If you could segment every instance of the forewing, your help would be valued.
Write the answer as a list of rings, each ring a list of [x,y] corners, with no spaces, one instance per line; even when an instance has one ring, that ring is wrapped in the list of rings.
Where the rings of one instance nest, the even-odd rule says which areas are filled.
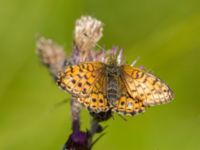
[[[127,65],[123,65],[122,68],[122,74],[121,76],[124,82],[129,94],[131,95],[131,97],[138,99],[144,102],[142,103],[146,106],[152,106],[162,104],[169,102],[173,98],[173,94],[169,87],[162,81],[160,79],[153,75],[140,69],[132,67]]]
[[[68,66],[64,71],[59,73],[58,77],[57,82],[60,87],[68,92],[74,96],[79,97],[86,97],[91,91],[94,85],[102,74],[103,72],[103,67],[104,67],[103,63],[97,62],[90,62],[86,63],[82,63],[78,65],[76,65]]]
[[[87,96],[89,97],[82,97],[78,98],[78,101],[85,107],[89,110],[96,113],[103,112],[105,112],[109,110],[109,106],[108,101],[106,97],[105,86],[106,88],[106,78],[103,74],[94,85],[89,95]]]
[[[119,82],[118,82],[121,88],[121,97],[117,100],[116,100],[114,105],[112,109],[112,111],[116,112],[120,114],[126,115],[130,115],[132,116],[145,111],[145,107],[143,103],[144,102],[139,99],[133,98],[129,93],[127,90],[127,89],[122,79],[120,78],[119,77]]]

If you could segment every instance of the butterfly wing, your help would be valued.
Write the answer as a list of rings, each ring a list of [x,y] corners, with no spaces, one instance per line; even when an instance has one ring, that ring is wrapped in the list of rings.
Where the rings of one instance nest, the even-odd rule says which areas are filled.
[[[117,100],[116,100],[114,105],[112,109],[112,111],[116,112],[120,114],[126,115],[130,115],[132,116],[145,111],[145,107],[143,103],[144,102],[139,99],[133,98],[129,93],[127,90],[127,89],[122,79],[120,77],[118,82],[120,86],[121,90],[121,97]]]
[[[58,76],[57,83],[60,87],[71,94],[76,97],[85,97],[89,95],[94,85],[97,81],[102,75],[104,66],[104,64],[99,62],[90,62],[86,63],[82,63],[78,65],[76,65],[68,66],[64,71],[60,72]]]
[[[131,95],[131,97],[138,99],[144,102],[142,103],[146,106],[152,106],[162,104],[169,102],[173,98],[173,94],[169,87],[162,81],[160,79],[153,75],[140,69],[132,67],[133,66],[123,65],[122,68],[122,74],[121,76],[124,82],[129,94]]]
[[[103,74],[97,81],[94,85],[90,93],[87,97],[82,97],[78,98],[78,101],[85,107],[89,110],[96,113],[103,112],[105,112],[109,110],[109,106],[108,101],[106,97],[106,90],[105,92],[106,84],[106,78]]]

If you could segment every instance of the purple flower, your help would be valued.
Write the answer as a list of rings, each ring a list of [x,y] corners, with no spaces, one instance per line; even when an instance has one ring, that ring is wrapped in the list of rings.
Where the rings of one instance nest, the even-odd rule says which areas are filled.
[[[89,141],[90,137],[88,132],[79,131],[75,131],[69,136],[68,140],[64,146],[63,150],[90,150],[90,148]]]

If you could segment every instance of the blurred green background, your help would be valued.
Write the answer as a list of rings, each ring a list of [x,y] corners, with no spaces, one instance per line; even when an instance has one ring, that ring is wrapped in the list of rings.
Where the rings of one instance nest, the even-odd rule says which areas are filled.
[[[70,53],[72,45],[72,35],[75,20],[82,15],[91,15],[101,20],[105,23],[104,34],[100,44],[109,48],[113,45],[117,45],[125,49],[125,54],[129,63],[140,55],[141,59],[136,66],[143,65],[169,84],[175,93],[175,97],[174,101],[168,104],[151,108],[143,115],[128,118],[127,123],[115,114],[115,120],[109,120],[103,124],[109,126],[106,130],[106,135],[94,146],[94,150],[121,150],[127,149],[150,150],[200,150],[200,83],[199,79],[200,75],[200,0],[142,0],[138,1],[134,0],[119,1],[113,0],[100,0],[96,1],[92,0],[59,0],[55,1],[51,0],[36,0],[32,1],[24,0],[0,0],[0,100],[0,150],[59,150],[65,142],[71,130],[69,103],[52,110],[55,104],[70,96],[58,89],[49,74],[46,68],[41,65],[38,58],[35,53],[35,48],[36,36],[38,33],[47,37],[51,38],[66,48],[67,53]],[[89,125],[89,118],[86,110],[82,115],[83,130]]]

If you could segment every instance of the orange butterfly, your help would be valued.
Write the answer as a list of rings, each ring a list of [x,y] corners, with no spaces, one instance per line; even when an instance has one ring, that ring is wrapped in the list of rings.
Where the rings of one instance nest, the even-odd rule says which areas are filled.
[[[81,63],[77,65],[68,66],[64,71],[59,73],[57,82],[60,87],[72,95],[76,97],[78,101],[91,111],[96,113],[101,112],[105,112],[111,109],[111,110],[116,112],[120,114],[130,115],[134,115],[138,113],[144,112],[146,107],[151,106],[162,104],[169,102],[173,98],[173,94],[169,87],[165,83],[155,76],[141,69],[133,67],[129,65],[120,64],[119,60],[110,58],[108,62],[104,63],[102,62],[87,62]]]

